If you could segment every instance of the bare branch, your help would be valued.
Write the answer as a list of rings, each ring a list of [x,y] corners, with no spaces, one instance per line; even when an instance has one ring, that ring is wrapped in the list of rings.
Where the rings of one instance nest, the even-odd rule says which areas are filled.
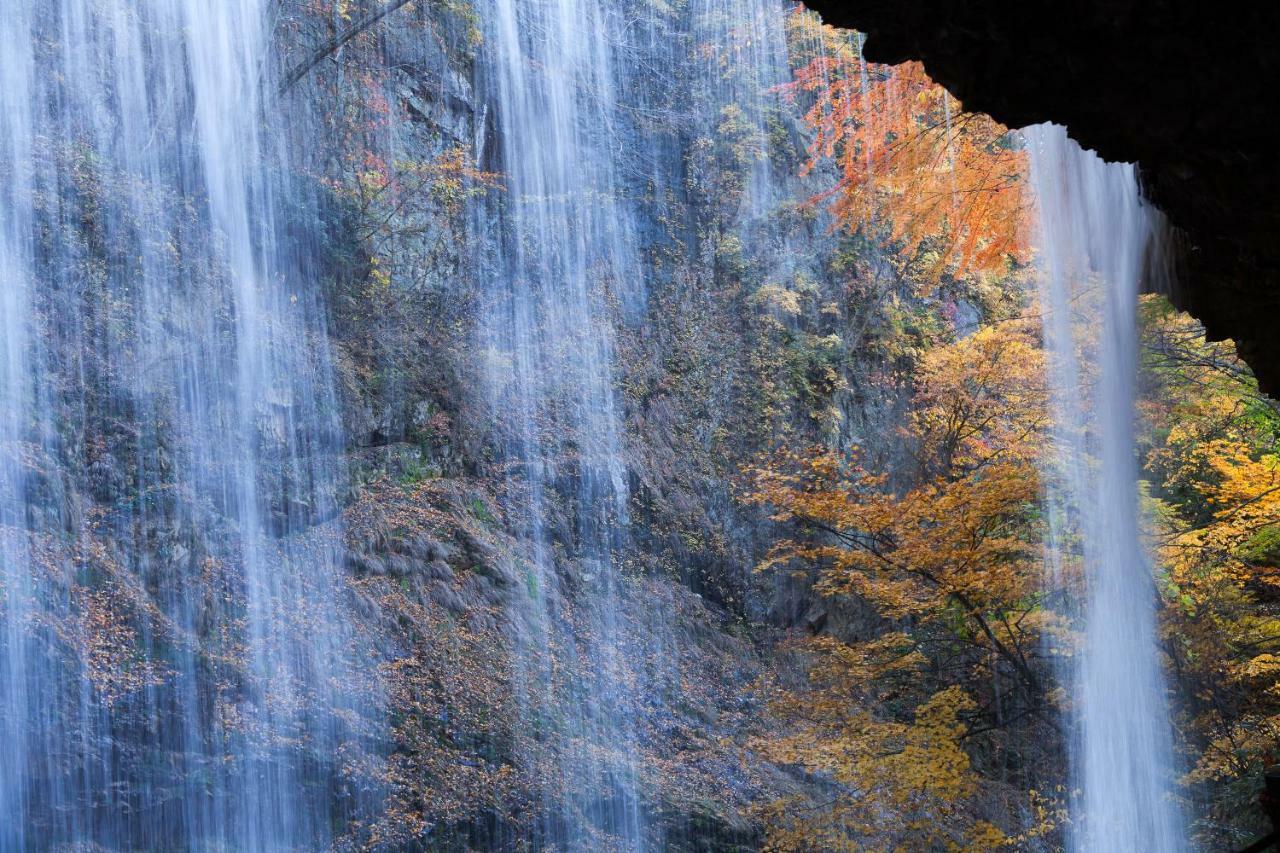
[[[278,91],[282,96],[317,65],[344,45],[379,22],[385,17],[406,5],[413,0],[386,0],[381,5],[370,11],[341,32],[335,35],[313,51],[308,57],[296,65],[284,75]]]

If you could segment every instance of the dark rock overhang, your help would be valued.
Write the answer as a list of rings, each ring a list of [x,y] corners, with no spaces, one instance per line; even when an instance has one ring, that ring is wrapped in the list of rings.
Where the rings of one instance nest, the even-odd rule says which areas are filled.
[[[884,64],[916,59],[971,110],[985,112],[1013,128],[1050,120],[1067,126],[1073,138],[1110,160],[1137,162],[1147,195],[1182,233],[1174,302],[1200,319],[1212,338],[1232,338],[1269,393],[1280,393],[1280,169],[1275,148],[1280,135],[1276,90],[1280,79],[1280,3],[1264,0],[1209,3],[1204,0],[861,0],[813,0],[807,4],[831,24],[868,33],[867,58]]]

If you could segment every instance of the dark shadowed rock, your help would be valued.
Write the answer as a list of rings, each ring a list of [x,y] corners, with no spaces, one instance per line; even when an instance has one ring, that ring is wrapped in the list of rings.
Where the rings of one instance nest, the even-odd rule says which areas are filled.
[[[371,554],[349,551],[345,557],[346,568],[353,573],[359,575],[384,575],[388,573],[388,567],[380,557]]]
[[[432,601],[447,611],[455,615],[460,615],[469,609],[468,603],[458,591],[450,584],[444,581],[435,581],[431,583],[429,595]]]

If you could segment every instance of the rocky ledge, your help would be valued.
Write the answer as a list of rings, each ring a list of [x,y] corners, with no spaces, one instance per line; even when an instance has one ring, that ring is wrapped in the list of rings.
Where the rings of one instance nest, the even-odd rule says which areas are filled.
[[[1280,4],[1243,0],[1206,4],[1197,0],[1083,0],[1070,4],[1040,0],[813,0],[807,4],[831,24],[868,33],[867,57],[886,64],[916,59],[970,109],[985,112],[1014,128],[1050,120],[1067,126],[1075,139],[1110,160],[1137,162],[1148,196],[1165,211],[1182,236],[1174,302],[1200,319],[1213,338],[1232,338],[1266,391],[1280,394],[1280,242],[1280,168],[1273,148],[1280,133],[1280,112],[1269,106],[1280,69],[1274,34],[1280,30]]]

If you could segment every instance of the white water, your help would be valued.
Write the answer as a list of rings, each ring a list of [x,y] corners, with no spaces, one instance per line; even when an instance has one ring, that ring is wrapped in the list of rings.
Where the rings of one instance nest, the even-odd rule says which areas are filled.
[[[1032,177],[1039,209],[1039,246],[1042,264],[1041,295],[1059,445],[1053,517],[1057,520],[1049,563],[1062,567],[1078,552],[1083,561],[1087,593],[1078,613],[1085,640],[1068,677],[1073,689],[1073,711],[1079,734],[1071,743],[1071,774],[1082,795],[1069,838],[1077,851],[1177,851],[1184,848],[1184,829],[1171,789],[1175,778],[1167,695],[1157,634],[1155,587],[1151,564],[1140,541],[1134,435],[1137,346],[1136,307],[1140,283],[1157,228],[1154,212],[1142,202],[1133,166],[1107,163],[1078,147],[1060,127],[1045,125],[1023,131],[1031,153]]]
[[[12,0],[0,15],[0,499],[0,851],[74,844],[112,849],[324,849],[364,811],[340,765],[356,739],[347,726],[376,703],[353,655],[332,517],[345,475],[335,461],[342,449],[313,259],[325,254],[308,241],[306,166],[291,159],[308,104],[274,96],[284,24],[310,6],[254,0]],[[787,79],[781,7],[766,0],[703,0],[677,9],[590,0],[493,0],[478,5],[487,36],[476,65],[478,128],[506,188],[477,218],[476,245],[494,233],[501,249],[483,264],[489,293],[478,336],[494,359],[489,391],[505,452],[527,494],[517,503],[537,552],[529,569],[531,635],[521,698],[529,726],[560,725],[556,775],[538,803],[543,824],[530,842],[597,850],[601,833],[625,849],[662,846],[647,835],[637,768],[637,706],[651,709],[679,687],[661,604],[620,613],[626,584],[617,555],[628,539],[626,451],[615,385],[615,327],[644,313],[647,280],[635,221],[648,183],[682,197],[684,133],[713,136],[727,105],[738,106],[752,135],[766,136],[770,87]],[[112,696],[83,649],[88,592],[116,593],[105,606],[123,627],[112,653],[139,677]],[[770,170],[761,138],[742,170],[747,188],[726,218],[764,219],[789,179]],[[664,648],[657,671],[628,684],[620,660],[628,647]],[[564,654],[586,678],[556,694],[548,653]],[[656,117],[674,129],[647,134],[639,125]],[[646,627],[623,637],[627,619]]]
[[[487,285],[488,308],[480,329],[481,345],[489,357],[488,394],[495,419],[508,431],[506,455],[523,469],[523,497],[513,506],[534,545],[531,564],[523,567],[528,598],[518,618],[529,624],[517,657],[517,677],[526,726],[535,731],[548,720],[558,720],[555,782],[564,790],[546,792],[538,833],[553,845],[590,850],[602,833],[623,850],[644,847],[636,769],[634,701],[620,675],[619,570],[614,555],[627,534],[627,489],[613,376],[611,302],[633,310],[644,303],[644,275],[639,266],[631,215],[617,171],[621,144],[615,52],[623,24],[617,11],[590,0],[496,0],[482,12],[489,29],[481,59],[499,129],[500,161],[506,192],[500,212],[500,265]],[[557,554],[551,529],[559,515],[572,533],[558,538],[568,553]],[[567,666],[574,682],[557,690],[556,667]]]
[[[536,547],[525,577],[531,594],[517,618],[527,623],[515,673],[527,729],[537,737],[548,719],[561,728],[554,790],[546,791],[538,842],[576,850],[661,848],[664,843],[643,813],[652,793],[639,777],[641,717],[679,689],[675,643],[659,604],[633,600],[642,580],[625,578],[621,557],[631,546],[623,414],[615,386],[618,329],[643,321],[649,285],[640,232],[646,195],[683,194],[680,140],[651,132],[644,124],[655,119],[712,136],[730,114],[754,153],[735,167],[743,186],[733,218],[749,223],[766,216],[789,177],[768,170],[766,110],[779,99],[769,90],[788,78],[782,7],[764,0],[699,0],[677,11],[596,0],[492,0],[480,7],[487,29],[479,72],[488,102],[482,114],[496,116],[495,169],[502,174],[505,191],[482,215],[498,221],[499,262],[489,278],[479,344],[490,360],[486,389],[520,499],[511,504]],[[558,666],[576,667],[580,680],[566,688],[556,684]],[[626,664],[644,660],[657,647],[655,671],[627,673]]]
[[[328,844],[336,818],[333,763],[346,732],[334,687],[349,679],[335,532],[314,535],[333,514],[340,440],[318,305],[302,270],[310,251],[289,241],[277,210],[286,197],[284,145],[271,128],[290,126],[270,96],[272,5],[264,0],[6,0],[0,19],[0,538],[0,852],[92,844],[100,849],[316,849]],[[120,662],[115,672],[94,657],[105,634]]]

